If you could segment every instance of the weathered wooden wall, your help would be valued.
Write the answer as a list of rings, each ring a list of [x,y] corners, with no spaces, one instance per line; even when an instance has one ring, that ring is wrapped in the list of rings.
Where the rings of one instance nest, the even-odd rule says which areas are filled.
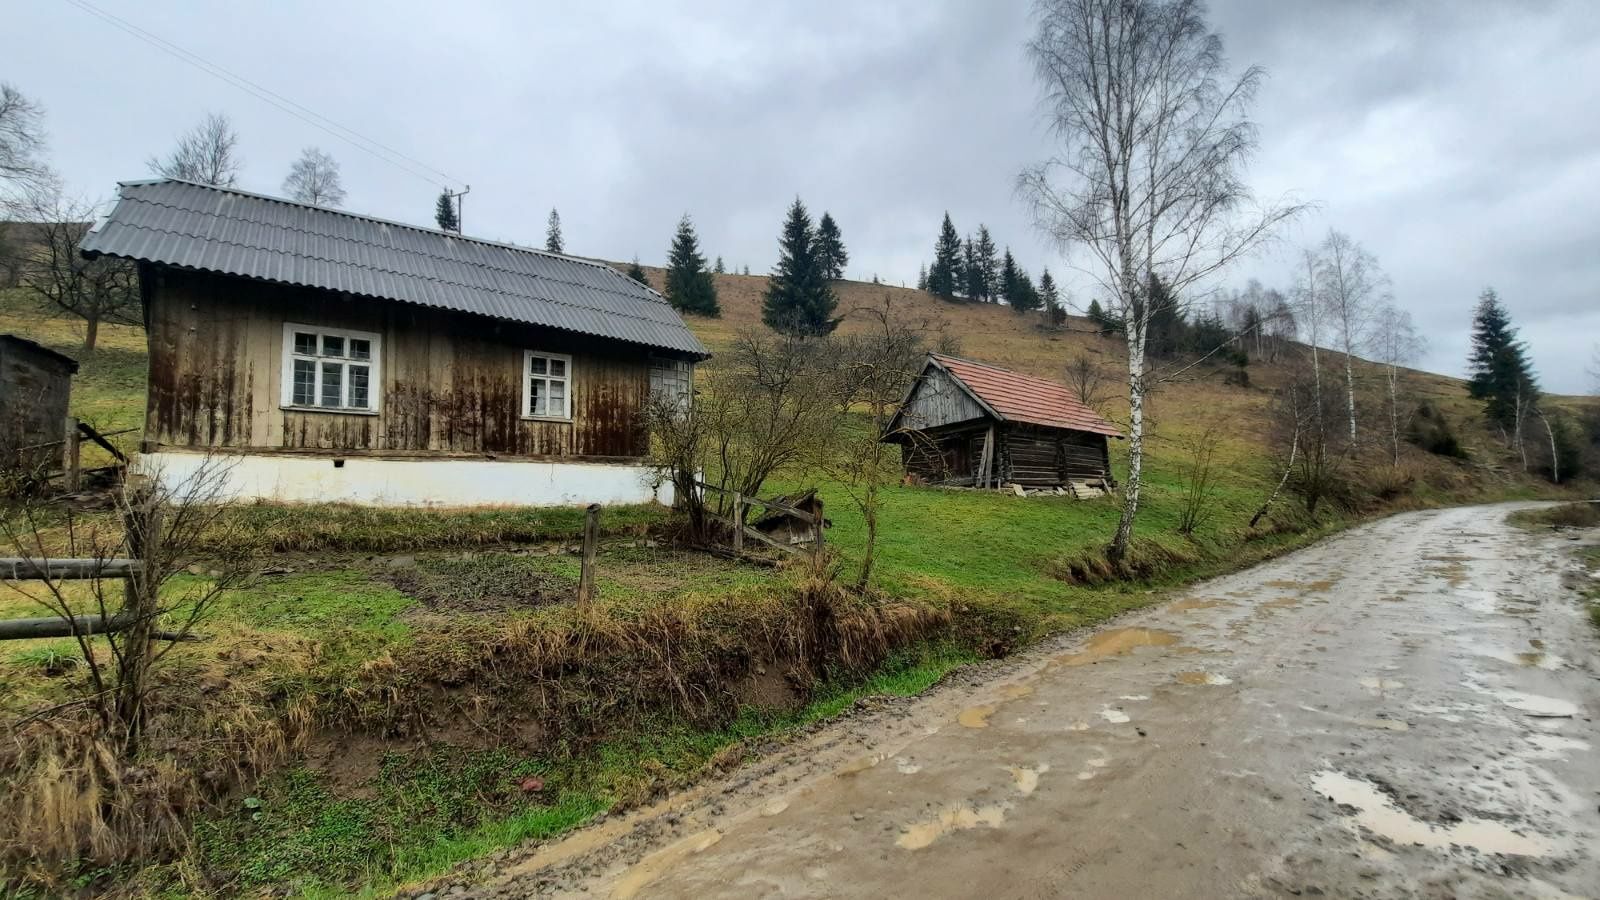
[[[149,399],[144,440],[155,445],[286,451],[340,451],[354,454],[638,458],[648,451],[643,414],[650,382],[648,350],[574,334],[446,312],[412,305],[171,269],[146,271],[150,357]],[[379,333],[379,411],[374,414],[311,412],[282,408],[283,325],[287,322]],[[572,421],[528,421],[521,415],[523,354],[529,349],[572,355]]]
[[[55,355],[41,351],[28,343],[0,335],[0,466],[28,469],[59,468],[62,448],[58,442],[63,441],[70,398],[71,371],[69,365]]]
[[[1097,434],[1006,423],[995,428],[993,479],[995,484],[1014,483],[1029,488],[1054,487],[1075,480],[1111,479],[1107,438]],[[962,486],[975,484],[981,464],[982,446],[988,430],[988,420],[984,419],[941,429],[912,434],[902,439],[904,468],[930,482]]]
[[[956,384],[949,374],[936,366],[929,365],[905,403],[900,417],[902,426],[908,429],[933,429],[986,417],[987,413],[963,388]]]

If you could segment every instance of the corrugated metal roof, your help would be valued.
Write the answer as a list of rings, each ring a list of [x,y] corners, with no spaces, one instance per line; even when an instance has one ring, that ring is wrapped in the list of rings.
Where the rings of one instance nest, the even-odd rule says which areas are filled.
[[[230,189],[165,179],[120,184],[120,198],[109,216],[86,236],[79,249],[86,255],[106,255],[398,301],[609,338],[705,358],[710,355],[663,296],[602,263],[437,231]]]
[[[1112,424],[1080,402],[1065,385],[970,360],[930,353],[931,359],[946,370],[978,399],[1006,421],[1096,433],[1121,438],[1121,432]]]

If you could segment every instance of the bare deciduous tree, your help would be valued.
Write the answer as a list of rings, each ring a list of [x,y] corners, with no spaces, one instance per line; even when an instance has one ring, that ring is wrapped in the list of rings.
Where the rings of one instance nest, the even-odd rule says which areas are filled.
[[[0,214],[13,215],[16,207],[38,193],[45,192],[54,184],[54,174],[41,157],[45,147],[44,114],[42,107],[27,97],[11,84],[0,82]]]
[[[97,217],[97,205],[53,195],[35,198],[30,205],[31,227],[35,241],[24,254],[21,282],[61,313],[76,316],[84,321],[84,350],[95,350],[100,323],[136,324],[141,321],[136,268],[128,261],[104,258],[84,259],[77,248]]]
[[[1363,348],[1374,311],[1388,299],[1388,279],[1371,253],[1342,232],[1331,229],[1320,248],[1320,286],[1325,298],[1324,308],[1334,327],[1344,359],[1349,437],[1353,445],[1357,439],[1357,421],[1354,358]]]
[[[1109,380],[1101,366],[1086,353],[1078,352],[1070,356],[1064,371],[1067,386],[1077,400],[1090,409],[1099,411],[1106,400],[1109,387]]]
[[[1187,442],[1190,455],[1190,462],[1186,469],[1179,516],[1179,533],[1189,537],[1210,518],[1212,510],[1211,501],[1216,490],[1217,463],[1216,454],[1221,441],[1221,435],[1216,425],[1209,425],[1196,439]]]
[[[346,197],[338,163],[330,154],[316,147],[307,147],[293,164],[283,184],[283,189],[288,197],[300,202],[319,207],[338,207]]]
[[[1399,392],[1400,369],[1420,357],[1425,350],[1426,342],[1417,329],[1409,312],[1398,309],[1391,300],[1387,300],[1379,306],[1375,315],[1372,344],[1377,361],[1383,365],[1388,404],[1389,436],[1392,463],[1398,466],[1402,433],[1405,427],[1401,420]]]
[[[1120,519],[1108,553],[1119,560],[1128,549],[1142,489],[1146,345],[1153,304],[1142,303],[1148,285],[1158,279],[1175,298],[1259,245],[1300,207],[1289,204],[1254,210],[1241,172],[1255,144],[1255,128],[1245,115],[1263,74],[1256,66],[1227,81],[1221,38],[1209,30],[1199,0],[1038,0],[1038,31],[1027,47],[1044,92],[1047,120],[1061,147],[1054,157],[1021,173],[1018,189],[1031,201],[1038,227],[1064,247],[1085,249],[1094,264],[1083,269],[1098,281],[1126,323],[1130,415],[1129,466]]]
[[[241,162],[237,152],[238,138],[226,114],[210,113],[196,127],[181,136],[175,149],[165,158],[151,157],[147,163],[152,172],[164,177],[185,180],[222,187],[232,186],[236,181]]]

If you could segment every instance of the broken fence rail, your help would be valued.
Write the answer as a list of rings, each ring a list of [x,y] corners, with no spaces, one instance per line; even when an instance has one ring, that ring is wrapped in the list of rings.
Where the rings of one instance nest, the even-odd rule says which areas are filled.
[[[739,492],[697,481],[694,486],[703,492],[709,490],[731,496],[733,500],[733,516],[729,518],[707,512],[707,517],[728,526],[732,535],[732,549],[736,555],[743,555],[744,538],[750,538],[784,552],[815,557],[822,551],[824,544],[823,517],[784,503],[744,495]],[[810,526],[812,540],[809,546],[799,546],[781,542],[745,523],[745,508],[751,505],[758,505],[787,514]]]

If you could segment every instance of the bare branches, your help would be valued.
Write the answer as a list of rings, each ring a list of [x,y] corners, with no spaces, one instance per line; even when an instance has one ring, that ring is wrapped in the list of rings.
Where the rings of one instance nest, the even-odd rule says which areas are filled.
[[[338,163],[330,154],[316,147],[306,147],[299,158],[292,164],[290,171],[283,184],[284,194],[297,201],[319,207],[338,207],[346,197]]]
[[[14,214],[14,207],[34,195],[48,191],[54,185],[55,175],[41,157],[45,148],[44,109],[9,83],[0,83],[0,213]]]
[[[89,260],[80,255],[77,248],[96,218],[96,205],[70,200],[55,193],[34,196],[27,207],[36,241],[23,261],[21,283],[58,311],[83,319],[85,325],[84,350],[94,351],[101,322],[132,324],[140,321],[137,276],[134,266],[126,261],[104,258]]]
[[[224,187],[232,186],[236,181],[241,162],[237,152],[238,137],[226,114],[210,113],[196,127],[181,136],[175,149],[165,158],[151,157],[146,163],[153,173],[165,177]]]
[[[1226,81],[1221,37],[1209,31],[1199,0],[1038,0],[1038,32],[1027,48],[1043,92],[1046,122],[1060,143],[1055,156],[1022,172],[1017,189],[1031,203],[1036,225],[1063,246],[1087,251],[1094,263],[1083,270],[1099,282],[1122,320],[1129,350],[1130,472],[1125,483],[1123,513],[1110,552],[1115,559],[1127,549],[1139,503],[1143,452],[1143,404],[1146,388],[1145,356],[1150,322],[1160,311],[1154,287],[1163,285],[1162,302],[1175,303],[1195,285],[1261,245],[1280,224],[1303,208],[1291,203],[1257,208],[1241,175],[1255,144],[1255,128],[1245,115],[1263,73],[1254,66]]]

